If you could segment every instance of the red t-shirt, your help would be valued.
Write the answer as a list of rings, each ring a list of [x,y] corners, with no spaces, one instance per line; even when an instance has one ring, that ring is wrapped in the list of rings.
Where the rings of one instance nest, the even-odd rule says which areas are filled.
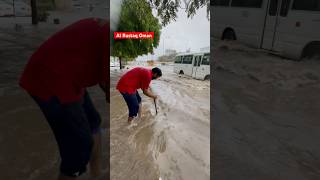
[[[122,93],[127,93],[132,94],[136,92],[140,88],[144,90],[149,88],[150,83],[152,79],[152,72],[150,69],[139,67],[135,67],[137,68],[134,68],[125,73],[120,79],[117,85],[117,89]]]
[[[65,28],[52,36],[45,42],[41,46],[31,57],[20,79],[20,86],[30,93],[31,95],[36,96],[44,100],[48,100],[52,96],[57,96],[62,103],[66,103],[78,101],[84,93],[86,87],[97,85],[98,83],[107,82],[109,81],[109,31],[109,23],[102,25],[99,24],[97,19],[92,18],[81,20]]]

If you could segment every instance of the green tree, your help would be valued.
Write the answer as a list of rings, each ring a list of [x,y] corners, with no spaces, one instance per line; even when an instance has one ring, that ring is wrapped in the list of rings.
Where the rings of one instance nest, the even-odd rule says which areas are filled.
[[[207,17],[209,20],[210,12],[210,0],[147,0],[150,6],[157,11],[157,16],[161,18],[161,22],[164,26],[168,24],[173,20],[177,19],[177,13],[179,9],[185,9],[185,13],[186,12],[188,17],[193,17],[198,9],[206,6],[207,8]]]
[[[139,56],[144,54],[153,53],[154,48],[156,48],[159,44],[161,26],[157,18],[153,16],[151,6],[144,0],[124,0],[122,6],[119,23],[117,31],[122,32],[154,32],[154,39],[132,39],[114,40],[113,45],[111,51],[111,56],[119,57],[120,67],[122,69],[122,59],[125,58],[128,60],[131,60]]]

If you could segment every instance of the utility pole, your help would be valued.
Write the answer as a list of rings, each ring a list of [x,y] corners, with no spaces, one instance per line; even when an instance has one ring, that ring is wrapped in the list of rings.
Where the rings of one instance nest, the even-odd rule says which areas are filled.
[[[31,0],[31,5],[32,19],[32,23],[33,25],[37,25],[38,23],[38,18],[37,9],[36,0]]]

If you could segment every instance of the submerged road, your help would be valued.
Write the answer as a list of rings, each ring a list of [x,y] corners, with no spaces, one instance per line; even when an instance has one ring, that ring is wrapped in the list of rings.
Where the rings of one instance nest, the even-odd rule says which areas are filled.
[[[179,76],[173,73],[172,66],[160,66],[163,72],[163,76],[158,80],[152,81],[151,87],[154,92],[159,95],[158,106],[158,113],[156,116],[153,100],[141,94],[143,100],[142,103],[143,116],[135,127],[128,127],[127,120],[127,107],[121,95],[115,88],[117,82],[122,72],[118,70],[111,70],[111,178],[121,180],[129,179],[150,180],[157,180],[161,177],[162,180],[210,180],[210,116],[209,118],[210,108],[209,104],[210,100],[209,90],[210,86],[210,81],[201,81]]]
[[[320,180],[320,175],[320,126],[320,98],[319,94],[320,86],[319,61],[307,61],[299,62],[287,60],[232,42],[221,42],[217,41],[213,51],[216,68],[214,82],[214,91],[212,104],[213,112],[213,133],[214,139],[213,162],[213,179],[224,180]]]

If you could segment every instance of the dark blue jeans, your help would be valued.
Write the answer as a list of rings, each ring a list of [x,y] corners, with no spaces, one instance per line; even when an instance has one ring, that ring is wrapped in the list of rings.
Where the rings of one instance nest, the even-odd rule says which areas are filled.
[[[136,93],[132,94],[125,93],[121,93],[124,99],[125,100],[129,110],[129,117],[136,117],[138,113],[139,109],[139,105],[141,102],[141,98],[138,92],[136,90]]]
[[[100,115],[95,108],[87,92],[83,96],[80,101],[65,104],[61,104],[57,97],[51,97],[47,102],[37,97],[32,96],[39,106],[47,120],[55,136],[59,149],[61,160],[60,170],[63,175],[70,176],[78,176],[86,171],[86,167],[90,159],[93,146],[93,136],[99,129],[101,121]]]

